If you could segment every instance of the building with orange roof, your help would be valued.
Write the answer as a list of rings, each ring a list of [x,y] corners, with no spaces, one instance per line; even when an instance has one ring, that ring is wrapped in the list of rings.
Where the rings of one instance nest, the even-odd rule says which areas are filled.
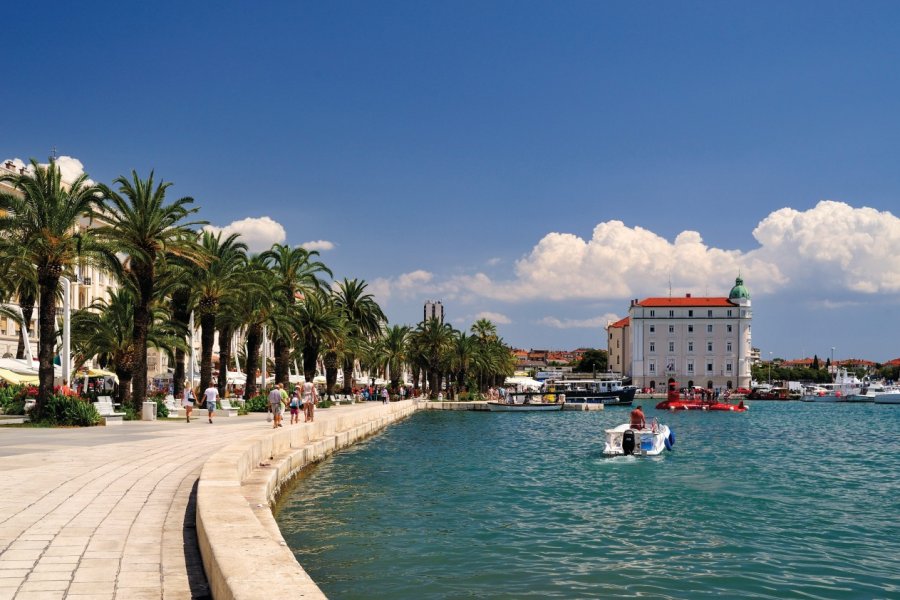
[[[615,370],[617,360],[621,361],[623,375],[632,377],[633,384],[640,388],[665,389],[669,380],[677,381],[682,386],[697,386],[726,389],[749,386],[751,378],[751,328],[752,314],[750,294],[739,276],[727,297],[694,297],[690,294],[680,297],[656,297],[632,300],[628,317],[607,326],[611,368]]]

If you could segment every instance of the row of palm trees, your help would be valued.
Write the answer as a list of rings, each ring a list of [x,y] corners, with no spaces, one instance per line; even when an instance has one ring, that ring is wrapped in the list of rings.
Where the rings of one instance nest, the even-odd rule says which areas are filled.
[[[55,161],[43,166],[32,160],[29,171],[0,178],[19,192],[0,194],[0,271],[0,302],[17,298],[27,324],[38,306],[39,405],[52,393],[57,336],[57,301],[60,279],[90,264],[106,271],[119,281],[119,289],[72,318],[73,350],[82,361],[95,356],[115,370],[120,380],[119,401],[138,407],[147,399],[147,346],[165,350],[174,362],[175,394],[179,394],[185,378],[186,337],[192,313],[199,322],[201,337],[200,384],[202,390],[213,380],[213,350],[216,333],[220,342],[218,384],[224,394],[228,369],[236,352],[244,354],[247,398],[257,393],[256,373],[265,331],[274,349],[273,367],[276,382],[287,383],[291,364],[300,364],[308,381],[313,378],[321,358],[329,394],[334,387],[339,369],[343,371],[344,391],[349,393],[354,365],[361,364],[371,372],[384,374],[396,388],[405,369],[411,370],[417,388],[421,376],[433,396],[444,386],[453,390],[491,385],[512,372],[513,358],[489,321],[477,321],[470,336],[436,320],[423,321],[416,327],[390,325],[364,281],[349,278],[330,285],[331,272],[314,251],[277,244],[261,254],[251,254],[239,236],[200,231],[193,198],[166,199],[169,182],[156,182],[153,174],[142,180],[136,173],[116,179],[112,187],[92,184],[84,174],[65,186]],[[231,346],[237,332],[246,343],[239,350]]]

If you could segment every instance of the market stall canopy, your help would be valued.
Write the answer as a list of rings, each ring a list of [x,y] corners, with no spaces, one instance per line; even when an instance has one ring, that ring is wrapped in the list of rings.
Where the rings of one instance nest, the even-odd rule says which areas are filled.
[[[113,372],[107,370],[101,369],[88,369],[87,373],[88,377],[109,377],[113,378],[118,383],[118,376]]]
[[[542,383],[530,377],[507,377],[505,381],[505,385],[510,386],[522,386],[523,389],[528,390],[540,390]]]
[[[26,361],[10,358],[0,358],[0,368],[19,374],[38,376],[38,369],[36,364],[34,367],[29,366]]]
[[[10,384],[39,384],[39,377],[36,375],[30,375],[20,374],[4,368],[0,368],[0,378]]]

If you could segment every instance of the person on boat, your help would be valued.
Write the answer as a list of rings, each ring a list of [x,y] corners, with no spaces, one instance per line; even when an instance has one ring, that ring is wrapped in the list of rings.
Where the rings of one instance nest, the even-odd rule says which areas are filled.
[[[637,405],[635,409],[631,411],[630,416],[631,421],[630,426],[633,429],[646,429],[646,423],[645,418],[641,405]]]

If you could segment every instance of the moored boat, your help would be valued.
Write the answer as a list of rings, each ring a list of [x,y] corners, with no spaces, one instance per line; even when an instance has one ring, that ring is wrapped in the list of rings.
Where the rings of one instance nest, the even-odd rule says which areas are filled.
[[[602,404],[608,406],[631,406],[637,389],[632,386],[623,386],[621,380],[587,379],[572,380],[559,380],[546,382],[544,388],[550,392],[560,395],[568,403]]]
[[[564,403],[560,402],[536,402],[516,403],[493,401],[488,401],[487,405],[490,412],[524,412],[547,411],[561,411],[563,407]]]

